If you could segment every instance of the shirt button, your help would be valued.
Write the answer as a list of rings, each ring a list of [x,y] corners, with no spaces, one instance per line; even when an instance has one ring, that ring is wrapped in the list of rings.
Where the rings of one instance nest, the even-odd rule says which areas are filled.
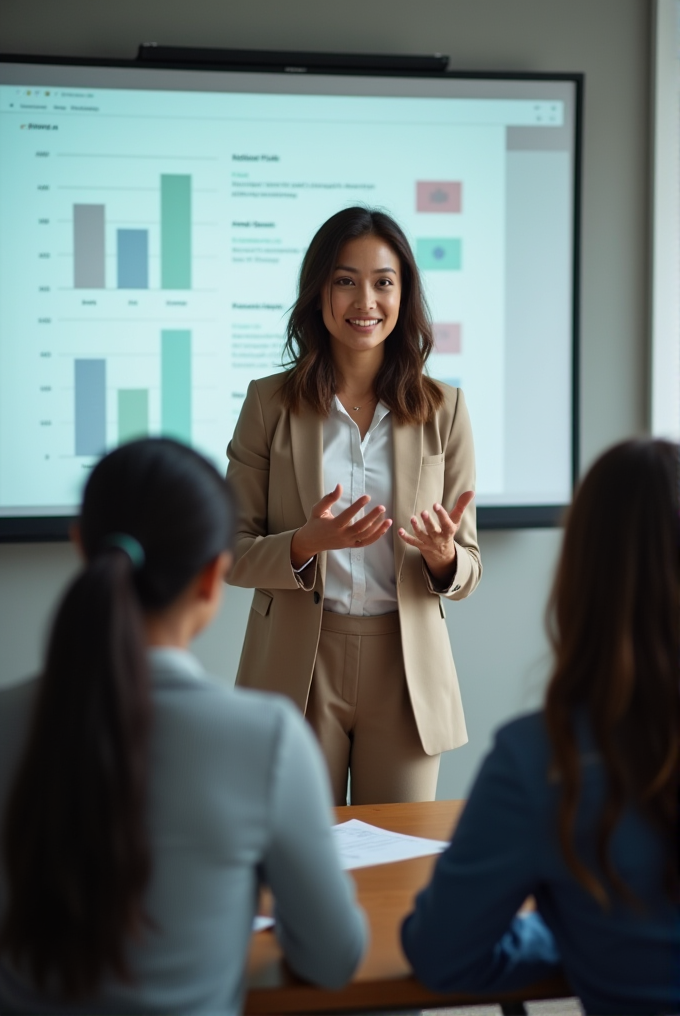
[[[316,603],[317,605],[320,601],[320,595],[318,591],[314,591],[313,597],[315,605]]]

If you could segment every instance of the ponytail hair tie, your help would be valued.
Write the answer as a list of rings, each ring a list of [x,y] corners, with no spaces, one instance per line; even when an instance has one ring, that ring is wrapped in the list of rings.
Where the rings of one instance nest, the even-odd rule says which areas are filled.
[[[137,539],[126,533],[117,532],[109,534],[104,538],[103,545],[106,548],[114,547],[123,551],[129,558],[134,571],[139,571],[143,566],[145,562],[145,553],[143,548]]]

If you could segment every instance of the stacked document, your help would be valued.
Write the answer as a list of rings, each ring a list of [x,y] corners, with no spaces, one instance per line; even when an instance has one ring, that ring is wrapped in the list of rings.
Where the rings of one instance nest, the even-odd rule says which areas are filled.
[[[333,826],[332,830],[341,865],[344,870],[349,870],[405,860],[440,853],[448,846],[447,842],[402,834],[386,830],[355,819]],[[257,932],[272,927],[274,923],[273,918],[258,915],[255,919],[253,930]]]
[[[383,829],[355,819],[333,826],[333,833],[343,869],[348,870],[405,860],[440,853],[448,846],[447,842],[402,834]]]

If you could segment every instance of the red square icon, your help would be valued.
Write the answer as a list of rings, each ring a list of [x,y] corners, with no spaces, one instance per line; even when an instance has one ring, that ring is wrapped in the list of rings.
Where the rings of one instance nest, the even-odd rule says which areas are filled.
[[[417,181],[416,208],[417,212],[438,213],[457,213],[461,212],[462,185],[460,181]]]
[[[433,323],[433,332],[435,344],[435,352],[439,353],[456,354],[461,353],[461,327],[460,323]]]

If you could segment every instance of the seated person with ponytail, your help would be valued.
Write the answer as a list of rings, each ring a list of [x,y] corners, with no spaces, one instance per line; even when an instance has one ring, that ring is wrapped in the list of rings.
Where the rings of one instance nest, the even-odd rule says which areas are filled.
[[[365,924],[335,853],[330,826],[330,798],[324,766],[312,735],[293,706],[278,697],[224,687],[206,675],[186,647],[214,616],[231,560],[233,507],[228,487],[212,466],[191,450],[171,440],[145,439],[119,448],[100,461],[87,482],[76,539],[85,562],[56,613],[41,677],[0,690],[0,1013],[238,1013],[243,1000],[244,971],[260,882],[269,885],[275,899],[278,935],[288,963],[299,976],[329,988],[341,986],[354,972],[365,946]]]
[[[570,510],[551,601],[554,662],[544,710],[520,718],[501,729],[477,778],[449,848],[440,856],[430,885],[421,892],[402,929],[402,944],[419,978],[433,990],[494,992],[522,988],[562,969],[588,1014],[680,1014],[680,920],[678,882],[678,767],[680,760],[680,524],[678,447],[665,441],[639,440],[617,445],[602,456],[584,478]],[[517,910],[531,893],[535,898],[537,911],[518,916]]]

